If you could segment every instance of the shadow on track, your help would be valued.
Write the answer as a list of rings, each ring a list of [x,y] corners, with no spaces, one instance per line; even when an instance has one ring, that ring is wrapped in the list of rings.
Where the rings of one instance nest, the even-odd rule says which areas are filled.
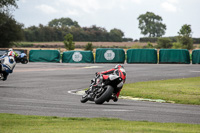
[[[128,104],[126,104],[122,103],[124,104],[116,103],[106,103],[106,102],[103,104],[96,104],[93,102],[89,102],[85,103],[82,104],[86,104],[99,106],[132,106]]]

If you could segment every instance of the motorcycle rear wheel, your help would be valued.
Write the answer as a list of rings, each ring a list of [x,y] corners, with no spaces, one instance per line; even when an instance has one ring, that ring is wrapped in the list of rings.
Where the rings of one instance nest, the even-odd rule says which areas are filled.
[[[114,88],[112,86],[108,85],[107,87],[106,85],[106,90],[104,91],[105,92],[100,95],[101,96],[96,96],[94,100],[96,104],[102,104],[110,98],[114,90]]]
[[[20,63],[25,64],[29,63],[28,62],[28,61],[29,60],[25,59]]]

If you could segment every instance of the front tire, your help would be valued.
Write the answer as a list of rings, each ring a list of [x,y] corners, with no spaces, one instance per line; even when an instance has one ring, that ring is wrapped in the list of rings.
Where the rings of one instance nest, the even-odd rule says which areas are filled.
[[[114,90],[115,89],[111,86],[110,85],[106,86],[106,91],[105,89],[104,93],[99,96],[96,96],[94,100],[96,104],[102,104],[110,98]]]
[[[86,103],[88,100],[88,94],[84,94],[81,99],[81,101],[80,99],[81,103]]]

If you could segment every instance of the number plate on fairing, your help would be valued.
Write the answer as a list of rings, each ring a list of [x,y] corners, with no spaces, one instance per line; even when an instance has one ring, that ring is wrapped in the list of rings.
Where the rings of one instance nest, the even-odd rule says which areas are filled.
[[[120,77],[116,75],[109,75],[109,78],[111,81],[116,79]]]

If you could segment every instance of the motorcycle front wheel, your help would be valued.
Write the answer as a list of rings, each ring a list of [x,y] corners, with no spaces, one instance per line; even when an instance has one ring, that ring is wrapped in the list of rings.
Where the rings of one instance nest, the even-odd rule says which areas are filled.
[[[112,93],[113,93],[114,89],[112,86],[108,85],[109,86],[105,86],[105,91],[101,94],[96,96],[94,100],[96,104],[102,104],[111,97]]]
[[[84,103],[88,101],[88,94],[84,94],[81,99],[81,101],[80,99],[81,103]]]

